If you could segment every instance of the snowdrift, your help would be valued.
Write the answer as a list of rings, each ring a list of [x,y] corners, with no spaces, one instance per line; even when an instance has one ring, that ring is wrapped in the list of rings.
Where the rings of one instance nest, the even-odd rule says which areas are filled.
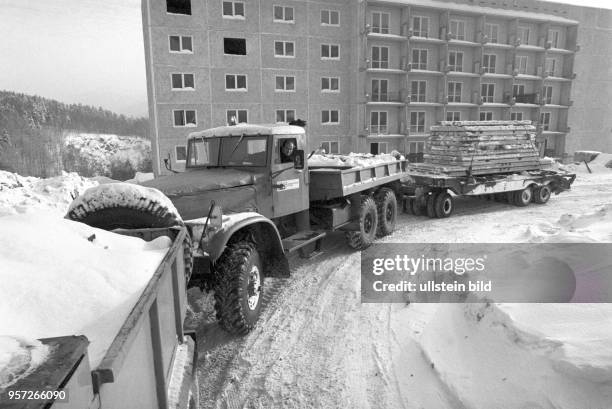
[[[56,213],[32,213],[25,215],[14,215],[0,218],[0,282],[0,299],[5,301],[0,304],[0,376],[0,390],[26,374],[42,361],[46,352],[37,339],[49,337],[72,335],[86,335],[90,341],[89,354],[91,366],[96,367],[172,243],[168,237],[162,237],[150,242],[97,229],[58,217]]]
[[[377,154],[379,155],[356,153],[351,153],[347,155],[323,154],[313,154],[308,160],[309,167],[342,167],[346,168],[375,166],[376,165],[386,163],[395,162],[400,159],[404,160],[404,157],[397,152],[395,151],[389,154]]]

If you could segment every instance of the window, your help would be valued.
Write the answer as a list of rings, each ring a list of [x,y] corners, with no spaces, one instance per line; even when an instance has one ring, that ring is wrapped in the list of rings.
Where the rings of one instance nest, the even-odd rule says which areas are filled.
[[[448,84],[448,102],[461,102],[462,87],[462,83],[461,82],[457,82],[449,81]]]
[[[321,123],[324,125],[335,124],[339,124],[339,111],[337,110],[325,110],[321,111]]]
[[[226,74],[225,79],[225,85],[226,91],[247,91],[247,76],[238,74]]]
[[[224,53],[232,55],[247,55],[246,46],[246,39],[240,38],[224,38]]]
[[[546,104],[552,104],[552,100],[553,88],[552,86],[544,86],[542,89],[542,101]]]
[[[339,87],[339,81],[340,81],[339,77],[322,77],[321,80],[321,90],[324,92],[339,92],[340,88]]]
[[[339,11],[331,10],[321,10],[321,25],[332,26],[338,26],[340,25],[339,16]]]
[[[415,16],[412,19],[412,35],[419,37],[428,37],[429,29],[429,17]]]
[[[374,143],[370,143],[370,152],[371,154],[376,155],[383,153],[387,153],[388,151],[388,143],[386,142],[372,142]]]
[[[278,6],[275,5],[273,8],[273,22],[294,23],[294,7]]]
[[[167,13],[178,14],[191,15],[191,0],[167,0]]]
[[[426,86],[427,82],[419,80],[420,81],[411,81],[411,102],[425,102],[426,98]]]
[[[183,53],[192,53],[193,51],[192,36],[169,36],[169,46],[170,52]]]
[[[449,65],[448,67],[450,71],[462,72],[463,62],[463,52],[457,51],[449,51]]]
[[[340,46],[339,45],[329,44],[322,44],[321,47],[321,58],[324,59],[340,59],[339,50]]]
[[[551,112],[542,112],[540,116],[540,125],[542,126],[542,130],[547,131],[550,129],[551,116]]]
[[[425,70],[427,69],[428,51],[427,49],[412,49],[412,69]]]
[[[450,33],[454,36],[453,38],[457,40],[466,40],[465,29],[465,21],[457,20],[450,20]]]
[[[512,112],[511,115],[511,120],[514,121],[522,121],[523,119],[523,113],[521,112]]]
[[[388,134],[388,113],[385,111],[373,111],[370,115],[370,134],[376,135],[381,134]]]
[[[274,44],[275,53],[275,57],[282,57],[291,58],[295,57],[295,46],[294,42],[288,41],[275,41]]]
[[[388,13],[376,12],[372,12],[372,23],[371,28],[373,33],[389,34],[389,26],[390,14]]]
[[[559,48],[559,38],[560,34],[559,30],[554,30],[550,29],[552,30],[548,30],[548,41],[551,42],[551,47],[554,48]]]
[[[226,111],[227,124],[232,125],[240,123],[247,123],[248,121],[248,111],[243,109],[232,109]]]
[[[371,53],[371,68],[389,69],[389,48],[380,46],[372,46]]]
[[[194,80],[194,74],[190,73],[191,74],[181,73],[171,73],[171,86],[173,90],[177,90],[184,89],[193,90],[195,89]]]
[[[461,119],[460,111],[448,111],[446,114],[446,121],[460,121]]]
[[[175,146],[175,154],[176,162],[185,162],[187,158],[187,147],[185,146]]]
[[[422,153],[424,150],[424,142],[410,142],[408,146],[408,153]]]
[[[530,37],[530,31],[529,27],[521,26],[519,26],[518,29],[517,35],[518,39],[522,45],[529,45]]]
[[[489,83],[485,83],[481,84],[481,97],[483,102],[486,103],[490,103],[494,102],[494,100],[495,84]]]
[[[244,8],[244,3],[240,1],[223,1],[223,18],[238,18],[242,19],[245,17]]]
[[[521,84],[513,84],[513,89],[512,96],[514,97],[521,96],[525,94],[525,85]]]
[[[196,110],[173,110],[174,127],[194,127],[197,125],[196,118]]]
[[[495,73],[496,71],[496,55],[494,54],[484,54],[483,57],[483,72],[486,73]]]
[[[557,59],[551,58],[546,58],[545,63],[545,75],[550,76],[555,76],[556,60]]]
[[[276,110],[276,122],[279,123],[277,122],[287,123],[292,121],[295,120],[296,116],[296,111],[292,109],[279,109],[281,110]]]
[[[485,26],[485,34],[488,38],[488,42],[493,43],[498,43],[499,41],[499,25],[495,24],[486,23]]]
[[[410,123],[409,128],[411,133],[425,133],[425,112],[410,112]]]
[[[518,72],[520,74],[527,74],[528,60],[528,56],[520,55],[515,57],[515,68]]]
[[[482,113],[481,111],[479,117],[480,121],[489,121],[493,120],[493,112],[489,111],[483,111]]]
[[[339,152],[339,145],[337,141],[323,141],[321,145],[322,149],[326,152],[324,153],[333,154],[338,154]]]
[[[293,76],[276,76],[275,81],[276,84],[275,89],[277,91],[295,92],[295,77]]]
[[[384,79],[372,79],[371,86],[372,84],[372,93],[371,100],[375,102],[383,102],[388,101],[388,80]]]

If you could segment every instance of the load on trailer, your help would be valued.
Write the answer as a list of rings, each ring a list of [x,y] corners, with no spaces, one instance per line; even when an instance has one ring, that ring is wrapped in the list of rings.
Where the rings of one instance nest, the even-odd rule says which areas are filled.
[[[419,212],[424,209],[433,216],[448,217],[452,211],[453,202],[449,191],[458,194],[484,194],[521,191],[521,200],[532,200],[523,193],[537,188],[539,200],[546,201],[548,193],[569,188],[573,178],[552,172],[530,175],[512,183],[508,182],[509,173],[476,176],[467,168],[462,175],[450,175],[439,169],[426,171],[410,165],[401,155],[363,166],[309,166],[310,155],[305,155],[307,137],[304,128],[298,126],[241,124],[210,129],[189,134],[186,171],[158,178],[143,184],[164,193],[150,196],[143,193],[141,186],[126,185],[126,194],[109,200],[103,186],[90,189],[72,204],[66,217],[102,228],[140,228],[185,225],[190,233],[184,245],[191,256],[186,264],[190,285],[214,291],[216,316],[222,328],[234,333],[245,333],[253,328],[261,311],[265,277],[289,276],[288,254],[297,251],[305,257],[319,250],[322,238],[331,231],[344,231],[348,245],[355,249],[365,249],[379,236],[389,235],[395,228],[399,201],[404,203],[404,207]]]

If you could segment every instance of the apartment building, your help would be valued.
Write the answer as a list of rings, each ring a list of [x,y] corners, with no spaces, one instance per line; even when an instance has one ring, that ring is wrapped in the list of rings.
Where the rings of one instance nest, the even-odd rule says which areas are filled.
[[[328,152],[387,152],[396,149],[416,157],[422,151],[429,127],[440,120],[483,120],[514,119],[531,120],[539,124],[538,141],[542,154],[561,157],[565,153],[575,60],[579,48],[577,43],[579,22],[556,10],[546,13],[524,0],[503,2],[465,0],[456,2],[416,0],[300,0],[142,0],[150,115],[154,144],[154,171],[166,174],[163,163],[166,158],[174,169],[180,169],[186,161],[185,137],[192,130],[242,122],[286,122],[298,118],[306,120],[311,149],[322,146]]]

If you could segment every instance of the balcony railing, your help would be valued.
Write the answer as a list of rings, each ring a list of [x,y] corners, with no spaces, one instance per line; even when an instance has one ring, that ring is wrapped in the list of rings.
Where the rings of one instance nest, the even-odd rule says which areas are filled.
[[[369,101],[372,102],[404,102],[404,101],[401,94],[396,92],[395,93],[385,92],[372,92],[369,97]]]
[[[515,101],[516,103],[537,104],[539,103],[539,94],[537,93],[532,93],[528,94],[514,95]]]
[[[389,133],[388,126],[389,125],[370,125],[369,130],[369,134],[372,135],[385,135]]]
[[[368,68],[379,69],[389,69],[389,61],[387,60],[372,60],[370,63]]]

